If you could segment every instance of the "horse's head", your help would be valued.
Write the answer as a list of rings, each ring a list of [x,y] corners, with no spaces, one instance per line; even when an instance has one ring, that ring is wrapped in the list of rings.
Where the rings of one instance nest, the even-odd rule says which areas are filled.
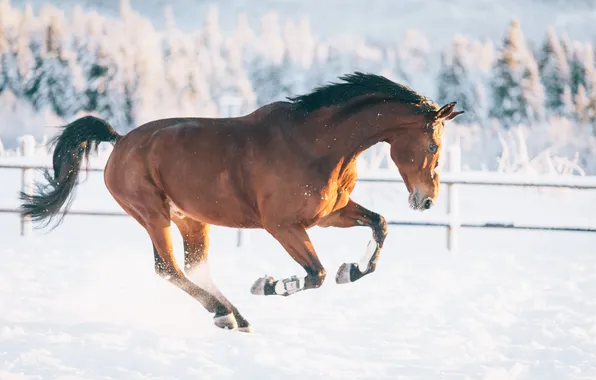
[[[429,209],[436,201],[440,183],[439,174],[435,171],[438,164],[441,152],[443,126],[445,121],[450,120],[463,113],[463,111],[454,112],[455,102],[446,105],[436,111],[427,112],[420,117],[418,122],[410,124],[398,133],[388,139],[391,149],[391,157],[398,169],[410,194],[409,199],[410,205],[413,209],[423,211]]]

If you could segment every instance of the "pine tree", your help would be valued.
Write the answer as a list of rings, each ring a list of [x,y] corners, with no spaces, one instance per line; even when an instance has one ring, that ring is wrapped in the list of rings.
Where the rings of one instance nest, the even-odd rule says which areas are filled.
[[[590,100],[584,86],[581,83],[578,87],[577,92],[574,97],[575,108],[574,109],[576,116],[577,120],[582,124],[587,124],[590,118],[589,111],[589,104]]]
[[[97,112],[99,106],[101,93],[105,87],[105,83],[109,70],[110,70],[109,63],[105,50],[98,46],[95,50],[82,55],[83,60],[81,64],[83,68],[83,75],[87,84],[84,93],[83,109],[88,112]]]
[[[278,65],[280,64],[283,59],[285,49],[284,40],[283,40],[279,25],[278,16],[276,12],[267,12],[261,17],[260,22],[259,45],[259,52],[266,60]]]
[[[95,89],[96,100],[97,102],[95,111],[103,118],[107,120],[112,125],[118,127],[127,126],[130,118],[126,111],[124,95],[121,87],[121,83],[119,79],[119,69],[113,58],[108,56],[105,51],[100,51],[99,57],[107,69],[106,73],[98,82],[99,86]]]
[[[140,103],[139,98],[139,92],[140,78],[137,71],[137,65],[136,56],[129,51],[123,50],[120,59],[122,66],[120,70],[122,111],[124,119],[124,123],[121,127],[125,132],[136,127],[137,123],[136,117]]]
[[[126,131],[130,130],[135,127],[136,121],[135,117],[136,111],[136,92],[138,87],[138,83],[134,79],[134,77],[128,77],[124,80],[123,87],[122,99],[123,103],[124,125],[121,127]]]
[[[449,53],[443,53],[441,56],[441,66],[437,80],[438,87],[437,96],[437,102],[443,104],[455,101],[466,111],[461,120],[464,122],[469,121],[479,122],[481,119],[479,112],[482,107],[480,103],[481,97],[478,91],[478,87],[479,83],[474,83],[471,79],[471,70],[469,62],[466,56],[467,41],[460,39],[455,39],[453,47],[453,51]]]
[[[6,16],[0,11],[0,81],[2,87],[8,89],[14,94],[19,97],[23,97],[29,81],[31,77],[34,64],[31,48],[30,39],[30,34],[33,28],[34,17],[31,5],[27,3],[19,23],[14,29],[5,29],[3,20]]]
[[[274,101],[283,100],[285,93],[283,87],[283,74],[282,65],[270,61],[266,58],[262,56],[257,56],[251,63],[249,69],[249,74],[252,83],[252,87],[256,94],[256,105],[261,106]]]
[[[577,43],[573,45],[572,56],[570,64],[570,83],[572,94],[577,94],[580,86],[583,86],[587,93],[592,93],[592,84],[590,79],[594,73],[594,64],[593,51],[590,44],[582,45]]]
[[[75,90],[72,74],[71,63],[63,43],[63,37],[60,27],[60,20],[53,17],[46,28],[45,41],[41,43],[34,43],[33,52],[35,62],[31,79],[27,85],[25,94],[32,102],[36,110],[40,111],[49,107],[59,116],[63,118],[68,118],[78,112],[81,106]]]
[[[0,13],[0,94],[2,93],[7,85],[8,79],[7,81],[8,67],[9,67],[10,49],[9,43],[4,29],[3,17]]]
[[[226,63],[226,73],[222,79],[221,86],[223,93],[232,95],[241,99],[243,111],[254,108],[256,101],[256,96],[243,64],[242,53],[242,48],[237,40],[230,40],[225,49],[223,57]]]
[[[205,77],[198,68],[193,68],[188,72],[187,82],[187,86],[182,89],[180,101],[182,112],[186,114],[199,115],[206,117],[215,117],[219,116],[219,110],[217,105],[211,97],[210,87]]]
[[[548,29],[548,37],[542,48],[539,64],[539,71],[545,91],[545,106],[550,113],[557,115],[562,115],[565,111],[566,106],[564,96],[565,90],[570,84],[570,71],[566,56],[553,28]]]
[[[531,124],[541,117],[544,95],[544,89],[540,82],[537,64],[528,48],[526,47],[520,25],[518,20],[514,20],[505,39],[501,52],[493,68],[493,76],[491,81],[492,105],[489,116],[500,120],[505,127],[509,127],[515,124],[522,123]]]
[[[16,40],[15,52],[16,56],[16,71],[14,75],[15,81],[11,86],[15,94],[16,94],[22,97],[28,84],[31,79],[34,62],[33,55],[31,49],[31,38],[30,36],[35,29],[35,19],[31,5],[27,4],[25,7],[19,28]]]
[[[559,114],[563,117],[570,119],[574,117],[575,111],[575,107],[573,99],[573,95],[569,85],[565,85],[562,96],[562,107]]]
[[[523,113],[525,121],[530,124],[542,120],[544,116],[544,104],[545,94],[544,87],[541,82],[537,63],[533,57],[534,56],[528,55],[526,63],[526,68],[522,80],[522,95],[523,101],[522,105],[525,106]]]

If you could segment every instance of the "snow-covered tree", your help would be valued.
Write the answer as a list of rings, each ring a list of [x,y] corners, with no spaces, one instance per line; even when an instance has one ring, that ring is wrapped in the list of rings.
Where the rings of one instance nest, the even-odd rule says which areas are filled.
[[[518,20],[514,20],[511,24],[498,58],[493,68],[491,83],[492,105],[489,115],[501,121],[506,128],[515,124],[522,123],[531,124],[541,118],[543,112],[544,90],[539,77],[538,66],[531,52],[526,46],[520,24]]]
[[[589,111],[589,104],[590,100],[584,86],[580,84],[574,98],[575,108],[575,112],[576,116],[580,123],[584,124],[588,123],[590,118]]]
[[[580,84],[584,87],[588,93],[592,93],[592,81],[591,79],[594,74],[594,56],[592,46],[589,44],[584,44],[577,43],[573,45],[572,55],[570,63],[570,76],[571,74],[570,82],[572,93],[577,94]]]
[[[551,26],[548,31],[548,36],[540,52],[539,67],[539,71],[545,91],[545,105],[549,113],[557,115],[562,115],[569,110],[564,108],[570,105],[564,103],[570,99],[564,99],[564,93],[567,97],[571,94],[565,94],[566,90],[570,90],[570,71],[566,55],[554,30]]]
[[[292,64],[298,69],[307,69],[312,65],[314,56],[314,40],[311,34],[309,21],[303,18],[299,24],[294,23],[293,20],[288,20],[285,25],[283,35],[286,53]]]
[[[430,43],[424,33],[418,30],[408,30],[402,39],[399,50],[399,57],[402,63],[402,67],[407,74],[413,77],[420,74],[418,73],[426,73],[429,69],[429,63]]]
[[[527,66],[523,74],[522,81],[522,95],[525,102],[525,110],[524,110],[526,121],[529,123],[538,122],[542,120],[544,116],[544,102],[545,96],[544,87],[541,82],[537,63],[531,54],[527,56]]]
[[[274,101],[283,101],[290,93],[290,89],[284,87],[285,76],[287,73],[285,70],[288,60],[283,58],[280,63],[273,62],[262,56],[258,56],[251,64],[249,70],[252,86],[256,94],[256,105],[261,106]]]
[[[7,88],[14,94],[20,97],[26,92],[27,84],[30,81],[34,65],[34,61],[31,49],[31,39],[37,37],[33,35],[35,22],[31,5],[27,4],[24,10],[19,17],[9,9],[4,8],[0,13],[0,88]],[[11,23],[6,22],[8,15],[12,15]]]
[[[59,117],[68,118],[79,111],[81,105],[74,86],[71,65],[71,57],[64,45],[64,36],[62,30],[62,20],[56,16],[53,16],[46,27],[45,40],[41,43],[35,43],[32,48],[35,61],[31,78],[27,85],[25,93],[31,100],[36,110],[42,110],[49,106]]]
[[[559,112],[559,116],[571,119],[574,117],[575,111],[575,106],[572,93],[569,85],[565,85],[562,96],[562,106]]]
[[[452,50],[448,52],[444,52],[441,57],[441,66],[437,80],[437,103],[444,104],[454,101],[458,101],[458,106],[466,112],[462,117],[461,122],[478,122],[482,121],[483,101],[483,82],[473,79],[478,79],[474,72],[478,70],[471,66],[473,61],[470,58],[468,50],[468,42],[462,38],[457,38],[454,42]]]
[[[180,112],[184,115],[203,117],[218,117],[219,113],[218,106],[211,96],[209,84],[199,68],[192,68],[187,75],[187,84],[182,89],[179,95]]]
[[[4,29],[3,17],[0,13],[0,94],[3,92],[7,85],[7,75],[9,68],[10,63],[10,59],[12,55],[10,49],[10,45]]]
[[[265,12],[260,20],[259,48],[259,52],[264,59],[275,64],[281,64],[285,51],[284,41],[281,32],[277,13],[273,12]]]

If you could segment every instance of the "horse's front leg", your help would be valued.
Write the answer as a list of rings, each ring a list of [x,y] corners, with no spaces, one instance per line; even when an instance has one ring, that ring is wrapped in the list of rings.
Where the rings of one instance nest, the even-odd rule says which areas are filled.
[[[293,276],[288,278],[277,280],[269,276],[265,276],[257,280],[251,288],[251,293],[258,295],[278,295],[287,296],[303,290],[318,288],[322,285],[326,276],[326,272],[317,255],[304,227],[297,225],[292,225],[288,226],[276,226],[266,228],[269,233],[279,242],[293,259],[305,269],[306,273],[306,277]]]
[[[324,227],[332,227],[347,228],[357,226],[366,226],[372,229],[373,233],[373,239],[369,243],[365,254],[359,263],[345,263],[340,266],[336,275],[336,283],[342,284],[356,281],[366,275],[375,271],[383,244],[387,235],[387,224],[384,217],[359,205],[350,199],[347,205],[343,208],[335,212],[319,222],[317,226]]]

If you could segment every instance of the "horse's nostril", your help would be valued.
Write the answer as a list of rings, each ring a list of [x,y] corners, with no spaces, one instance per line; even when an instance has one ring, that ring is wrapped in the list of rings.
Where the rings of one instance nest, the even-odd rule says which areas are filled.
[[[432,199],[428,198],[430,199],[426,199],[423,204],[424,209],[428,210],[429,209],[431,208],[433,202]]]

